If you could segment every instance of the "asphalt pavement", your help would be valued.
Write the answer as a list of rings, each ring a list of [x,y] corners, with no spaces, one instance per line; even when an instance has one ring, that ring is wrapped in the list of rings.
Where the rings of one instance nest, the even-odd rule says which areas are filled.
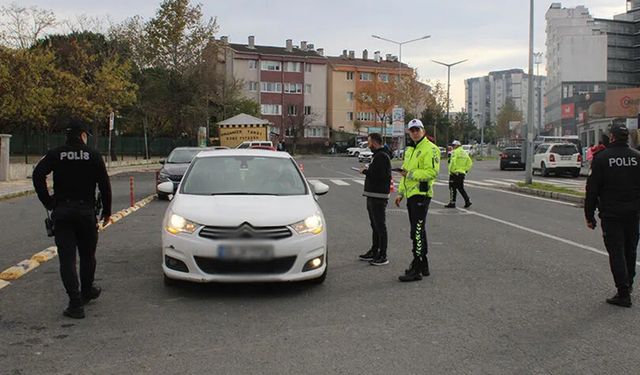
[[[468,210],[448,210],[441,207],[448,199],[446,183],[437,184],[427,224],[432,275],[419,282],[403,284],[396,279],[410,263],[410,246],[407,210],[389,204],[390,266],[372,267],[356,258],[369,248],[370,231],[362,189],[362,176],[351,168],[359,165],[354,158],[301,158],[307,178],[327,183],[332,190],[319,200],[326,218],[329,242],[329,274],[325,284],[315,287],[304,284],[192,285],[165,287],[162,282],[160,240],[160,223],[168,202],[155,201],[109,228],[100,236],[97,281],[104,289],[103,296],[86,307],[87,318],[80,321],[66,319],[60,314],[67,301],[57,273],[57,259],[50,261],[0,291],[0,373],[13,374],[175,374],[179,373],[250,374],[593,374],[637,374],[640,363],[640,303],[628,310],[603,303],[614,291],[600,232],[586,230],[581,208],[568,204],[504,191],[497,186],[467,184],[474,205]],[[40,241],[42,216],[33,196],[0,203],[4,214],[10,206],[11,220],[4,219],[1,232],[12,244],[0,257],[9,266],[16,257],[5,254],[29,254],[49,245]],[[497,162],[478,162],[468,179],[491,180],[511,179],[517,172],[497,172]],[[445,164],[440,180],[446,181]]]

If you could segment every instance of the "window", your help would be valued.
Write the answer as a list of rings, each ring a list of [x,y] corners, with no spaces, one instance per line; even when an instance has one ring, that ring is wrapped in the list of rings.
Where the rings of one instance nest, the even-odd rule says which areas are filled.
[[[310,128],[305,128],[305,137],[310,138],[323,138],[325,133],[325,129],[324,128],[316,127],[308,127]]]
[[[306,63],[305,66],[305,72],[310,72],[308,73],[312,72],[312,64]]]
[[[354,117],[353,114],[353,112],[347,112],[347,121],[353,121]]]
[[[261,70],[266,71],[281,71],[281,62],[275,61],[262,61],[261,64]]]
[[[298,107],[295,105],[289,105],[288,108],[288,115],[291,116],[296,116],[298,113]]]
[[[357,120],[362,121],[375,121],[375,114],[371,112],[359,112],[357,118]]]
[[[305,94],[311,94],[312,92],[312,85],[310,84],[305,84]]]
[[[354,93],[352,92],[348,92],[346,93],[347,97],[347,101],[353,101],[354,99]]]
[[[372,79],[372,74],[370,73],[365,72],[361,72],[359,76],[361,81],[371,81]]]
[[[257,82],[252,81],[248,82],[248,90],[251,92],[257,92],[259,88],[259,83]]]
[[[248,63],[249,69],[252,70],[256,70],[257,68],[257,60],[249,60]]]
[[[311,115],[312,111],[311,110],[311,106],[304,106],[304,115]]]
[[[262,92],[273,93],[281,93],[282,91],[282,84],[277,82],[261,82],[261,90]]]
[[[281,115],[282,113],[282,106],[278,104],[262,104],[261,107],[261,114],[266,115]]]
[[[302,64],[299,62],[286,62],[284,66],[286,72],[302,72]]]
[[[302,93],[302,84],[296,83],[285,83],[284,86],[284,91],[285,93],[294,94],[298,94]]]
[[[354,78],[354,72],[346,72],[346,79],[349,80],[353,80]]]
[[[383,82],[389,82],[389,78],[388,74],[384,73],[382,73],[378,75],[379,80]]]

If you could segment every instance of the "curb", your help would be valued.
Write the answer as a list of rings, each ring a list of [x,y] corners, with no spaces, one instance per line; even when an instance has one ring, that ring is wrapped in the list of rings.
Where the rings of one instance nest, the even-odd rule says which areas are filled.
[[[9,193],[3,194],[0,193],[0,201],[2,201],[20,197],[29,195],[34,194],[35,194],[35,190],[33,189],[29,189],[27,190],[23,190]]]
[[[574,203],[583,206],[584,204],[584,198],[582,197],[564,193],[554,192],[517,186],[513,183],[508,189],[508,190],[525,194],[547,198],[566,202],[570,203]]]

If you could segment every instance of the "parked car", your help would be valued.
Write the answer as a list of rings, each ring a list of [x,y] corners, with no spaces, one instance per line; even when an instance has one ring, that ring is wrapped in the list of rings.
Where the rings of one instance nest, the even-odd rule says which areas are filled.
[[[576,145],[572,143],[544,143],[539,145],[534,154],[533,167],[533,171],[540,171],[541,176],[547,176],[551,173],[558,175],[562,173],[569,173],[574,177],[579,177],[582,164],[582,156]]]
[[[161,160],[162,168],[158,171],[156,185],[165,182],[172,182],[176,188],[182,179],[193,158],[200,152],[206,149],[203,148],[195,147],[177,147],[169,154],[166,160]],[[170,194],[167,194],[155,189],[159,200],[168,200]]]
[[[167,209],[162,224],[162,243],[163,269],[166,285],[172,285],[177,280],[196,282],[254,282],[307,280],[321,284],[327,276],[327,243],[326,222],[316,197],[327,193],[330,187],[321,183],[310,184],[304,177],[293,158],[287,153],[258,150],[238,150],[205,151],[196,156]],[[163,183],[158,188],[167,194],[172,192],[173,184]]]
[[[245,141],[240,144],[235,148],[242,149],[251,148],[255,146],[274,147],[272,142],[270,141],[259,141],[255,140],[257,141]]]
[[[249,148],[254,149],[259,149],[272,151],[276,151],[278,150],[274,147],[270,146],[256,145],[254,145]]]
[[[364,151],[369,150],[368,146],[368,142],[360,142],[357,146],[353,147],[347,148],[347,152],[348,156],[353,156],[358,157],[359,154]]]
[[[468,144],[466,144],[461,146],[466,153],[470,156],[475,156],[477,153],[477,149],[474,145]]]
[[[525,170],[526,166],[522,159],[522,151],[520,147],[507,147],[501,152],[499,156],[500,170],[513,169],[520,169]]]
[[[368,147],[367,149],[360,152],[359,151],[358,157],[358,161],[360,162],[364,162],[369,163],[372,161],[373,153]]]

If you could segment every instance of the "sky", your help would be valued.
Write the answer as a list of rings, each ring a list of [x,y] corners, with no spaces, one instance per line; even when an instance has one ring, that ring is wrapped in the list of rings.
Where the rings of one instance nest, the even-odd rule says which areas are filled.
[[[383,56],[388,53],[398,55],[398,45],[371,38],[372,33],[395,41],[404,41],[430,35],[429,39],[403,45],[402,62],[418,69],[421,80],[446,84],[447,68],[431,62],[436,60],[448,63],[469,59],[451,70],[451,90],[452,112],[464,107],[464,79],[486,75],[491,71],[516,68],[528,69],[529,25],[529,0],[405,0],[396,2],[375,0],[201,0],[205,17],[216,17],[220,29],[216,37],[229,36],[230,42],[246,44],[248,35],[255,35],[257,45],[285,46],[285,39],[293,39],[295,45],[304,40],[326,50],[324,55],[340,55],[344,49],[356,51],[356,56],[362,57],[362,49],[367,49],[370,57],[374,51],[380,50]],[[59,19],[73,19],[79,15],[104,18],[116,23],[135,15],[148,19],[154,16],[161,0],[118,0],[104,1],[82,0],[0,0],[0,5],[15,2],[23,6],[34,6],[52,10]],[[625,11],[625,0],[561,0],[562,7],[586,6],[595,18],[610,18]],[[545,13],[553,2],[536,0],[534,10],[534,51],[545,53]],[[544,62],[540,67],[540,73],[544,75]]]

